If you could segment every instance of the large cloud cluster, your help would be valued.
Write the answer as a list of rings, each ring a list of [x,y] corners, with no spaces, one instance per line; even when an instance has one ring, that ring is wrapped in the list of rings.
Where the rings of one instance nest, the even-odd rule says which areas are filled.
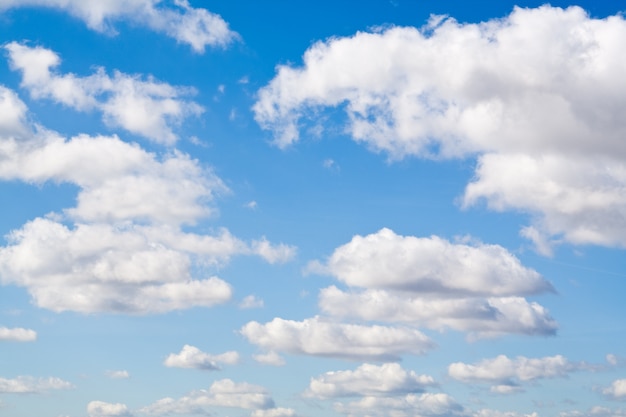
[[[410,155],[437,159],[478,156],[478,169],[464,196],[466,207],[484,199],[490,208],[521,210],[533,214],[533,223],[521,233],[535,242],[538,250],[549,256],[554,243],[561,241],[612,246],[626,246],[626,148],[623,138],[625,134],[626,84],[622,75],[626,70],[626,59],[621,52],[621,41],[626,35],[626,21],[619,15],[600,20],[591,18],[579,7],[563,9],[545,6],[535,9],[517,8],[507,17],[476,24],[462,24],[444,17],[434,17],[424,28],[394,27],[376,32],[361,32],[349,37],[332,38],[311,46],[304,55],[302,67],[279,65],[275,78],[259,92],[254,112],[261,126],[274,132],[276,143],[283,148],[299,140],[299,128],[314,109],[338,107],[344,110],[348,120],[346,130],[354,140],[396,160]]]

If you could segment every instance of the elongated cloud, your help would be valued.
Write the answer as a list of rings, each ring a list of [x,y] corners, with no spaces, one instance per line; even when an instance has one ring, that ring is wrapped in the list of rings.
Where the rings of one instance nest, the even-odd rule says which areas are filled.
[[[403,397],[365,397],[357,401],[346,403],[335,403],[335,411],[351,417],[384,417],[392,415],[399,417],[410,417],[414,416],[435,417],[440,417],[469,416],[465,409],[452,398],[448,395],[443,393],[426,393],[418,395],[414,394],[409,394]]]
[[[87,411],[90,417],[130,417],[133,415],[125,404],[117,403],[109,403],[101,401],[90,401],[87,406]]]
[[[0,341],[8,341],[27,342],[31,342],[36,340],[37,334],[34,330],[22,328],[14,328],[0,327]]]
[[[484,360],[476,364],[467,364],[460,362],[451,364],[448,368],[448,374],[453,378],[468,383],[482,382],[492,384],[491,390],[498,393],[507,394],[523,390],[521,384],[539,379],[554,378],[563,378],[572,372],[586,369],[589,367],[583,363],[572,363],[561,355],[539,358],[529,358],[520,356],[512,360],[503,354],[495,358]]]
[[[202,113],[203,109],[200,105],[184,98],[195,93],[192,88],[176,87],[149,77],[144,80],[141,76],[124,74],[116,71],[111,78],[102,67],[96,73],[82,78],[74,74],[60,74],[54,69],[62,63],[60,57],[51,50],[40,47],[31,47],[13,42],[6,45],[12,69],[20,71],[22,75],[22,87],[26,88],[34,99],[47,98],[80,111],[98,110],[102,112],[104,121],[113,127],[120,127],[128,131],[161,143],[172,144],[178,139],[172,128],[180,124],[185,118]]]
[[[266,350],[271,351],[327,357],[342,358],[352,360],[372,360],[377,361],[398,360],[401,355],[407,354],[420,355],[434,347],[434,343],[426,336],[417,330],[408,328],[398,327],[373,326],[337,323],[322,320],[318,316],[302,321],[295,321],[276,318],[270,322],[263,324],[253,321],[248,323],[241,328],[240,332],[250,342]]]
[[[114,34],[115,30],[113,24],[118,21],[130,21],[171,37],[180,43],[188,44],[195,52],[202,53],[207,46],[218,47],[224,47],[239,38],[238,34],[230,30],[227,23],[219,15],[212,13],[205,9],[191,7],[187,0],[174,0],[173,2],[158,0],[103,1],[97,0],[0,0],[0,10],[23,7],[43,7],[61,10],[84,21],[93,30]]]
[[[37,378],[29,376],[18,376],[17,378],[11,379],[0,378],[0,393],[31,394],[39,394],[47,392],[51,390],[60,390],[73,388],[72,384],[59,378],[52,377],[44,378]]]
[[[312,378],[305,395],[320,398],[329,398],[359,396],[391,396],[419,392],[423,391],[427,387],[434,385],[435,381],[432,377],[425,375],[418,375],[413,371],[404,370],[398,363],[387,363],[379,366],[371,364],[363,364],[353,371],[340,371],[328,372],[316,378]]]
[[[207,354],[194,346],[188,345],[184,345],[180,353],[176,354],[171,354],[164,360],[164,365],[168,367],[188,368],[192,368],[204,370],[220,370],[220,364],[236,364],[239,360],[239,355],[236,351],[231,351],[216,355]]]
[[[626,59],[619,49],[626,38],[626,22],[621,15],[593,20],[580,7],[558,8],[544,6],[534,9],[515,8],[509,16],[476,24],[461,24],[451,18],[435,17],[423,28],[393,27],[376,32],[364,32],[316,43],[304,53],[302,67],[280,65],[272,82],[259,90],[254,112],[259,125],[273,132],[277,146],[286,147],[298,140],[300,130],[319,121],[309,115],[323,114],[322,109],[336,108],[346,114],[346,131],[356,141],[395,160],[410,156],[432,158],[479,157],[478,171],[462,198],[466,207],[485,199],[488,207],[497,210],[518,210],[529,213],[533,222],[521,231],[543,255],[551,255],[554,245],[561,242],[626,247],[626,175],[626,122],[622,115],[626,109],[626,83],[621,75],[626,71]]]

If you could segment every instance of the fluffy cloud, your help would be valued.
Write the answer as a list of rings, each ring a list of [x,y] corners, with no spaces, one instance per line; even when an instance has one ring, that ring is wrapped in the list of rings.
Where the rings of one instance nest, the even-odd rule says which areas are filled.
[[[173,4],[168,6],[166,1],[158,0],[101,1],[97,0],[0,0],[0,10],[13,8],[38,6],[62,10],[84,21],[91,29],[111,34],[116,32],[112,26],[115,21],[124,20],[145,26],[155,31],[163,33],[181,43],[189,44],[195,52],[202,53],[207,46],[217,46],[224,47],[240,37],[228,28],[228,24],[218,15],[201,8],[192,8],[187,0],[174,0]]]
[[[525,414],[514,412],[505,412],[496,410],[484,409],[473,414],[473,417],[539,417],[536,412],[529,414]]]
[[[9,54],[11,67],[23,73],[22,86],[29,90],[32,97],[37,99],[48,98],[80,111],[97,109],[103,112],[104,119],[109,125],[121,127],[131,132],[162,143],[172,144],[178,139],[172,130],[172,125],[178,124],[186,117],[199,114],[203,111],[202,107],[192,101],[183,98],[194,93],[193,89],[173,86],[150,78],[143,80],[138,76],[133,76],[117,72],[111,78],[101,67],[95,74],[85,77],[80,77],[73,74],[59,74],[53,69],[61,63],[60,57],[51,50],[40,47],[30,47],[14,42],[5,45]]]
[[[467,364],[460,362],[449,365],[448,374],[453,378],[462,382],[471,383],[479,382],[492,384],[492,392],[507,394],[519,391],[522,383],[549,378],[562,378],[567,377],[569,373],[588,368],[584,363],[572,363],[561,355],[539,358],[529,358],[520,356],[512,360],[503,354],[495,358],[484,360],[476,364]]]
[[[52,377],[44,378],[36,378],[29,376],[18,376],[16,379],[10,379],[0,378],[0,393],[33,394],[37,394],[44,393],[51,390],[57,390],[74,388],[72,384],[59,378]]]
[[[328,372],[316,378],[312,378],[305,394],[310,397],[327,398],[358,396],[391,396],[419,392],[423,391],[425,387],[431,386],[436,383],[432,377],[425,375],[418,375],[413,371],[407,371],[396,363],[387,363],[379,366],[371,364],[363,364],[353,371],[342,371]]]
[[[467,206],[484,197],[489,208],[527,211],[535,222],[521,233],[532,240],[540,252],[549,256],[556,241],[626,247],[625,147],[626,122],[622,115],[626,107],[626,83],[621,75],[626,71],[626,60],[620,52],[621,42],[626,36],[626,22],[621,14],[600,20],[591,18],[580,7],[558,8],[543,6],[535,9],[516,8],[506,17],[477,24],[461,24],[452,19],[434,17],[424,28],[394,27],[372,33],[361,32],[349,37],[333,38],[313,45],[305,52],[302,67],[279,65],[275,78],[258,92],[258,100],[254,107],[255,117],[261,126],[274,132],[276,143],[283,148],[298,140],[300,127],[317,121],[303,119],[323,108],[338,107],[347,115],[347,130],[354,140],[397,160],[410,155],[432,158],[480,156],[477,178],[469,185],[464,198]]]
[[[469,333],[469,339],[485,338],[514,333],[532,335],[554,335],[558,326],[545,308],[534,302],[529,302],[522,297],[459,298],[409,297],[405,294],[379,290],[369,290],[358,292],[345,292],[333,286],[320,290],[319,304],[322,311],[335,317],[354,318],[371,321],[402,322],[438,330],[443,330],[448,328]]]
[[[613,399],[626,399],[626,379],[619,379],[612,382],[610,386],[602,390],[603,394]]]
[[[422,354],[434,347],[433,342],[423,334],[415,329],[396,327],[388,327],[376,325],[371,326],[337,323],[323,320],[318,317],[314,317],[300,322],[276,318],[270,322],[263,324],[253,321],[248,323],[241,328],[240,332],[250,342],[266,350],[317,356],[343,358],[353,360],[374,360],[378,361],[397,360],[402,354]]]
[[[117,403],[108,403],[100,401],[91,401],[87,406],[87,411],[90,417],[129,417],[132,415],[125,404]]]
[[[577,410],[575,411],[569,411],[560,413],[558,417],[622,417],[626,416],[626,410],[618,409],[610,409],[606,407],[598,406],[593,406],[589,410],[582,412]]]
[[[207,407],[231,407],[256,410],[257,409],[274,409],[274,402],[268,392],[262,387],[246,383],[236,383],[228,379],[225,379],[214,382],[208,390],[202,390],[194,391],[187,395],[178,399],[166,398],[159,400],[153,404],[139,410],[140,413],[151,415],[190,414],[201,414],[207,412]]]
[[[413,394],[409,394],[403,397],[392,398],[390,397],[364,397],[358,401],[347,403],[335,403],[335,410],[351,417],[409,417],[413,416],[436,417],[468,416],[465,410],[453,398],[446,394],[442,393],[425,393],[420,395]]]
[[[286,363],[283,357],[281,357],[277,352],[271,351],[266,353],[253,355],[254,360],[262,364],[274,366],[282,366]]]
[[[247,309],[260,308],[264,306],[264,302],[263,299],[261,299],[254,295],[248,295],[240,302],[239,307],[239,308],[243,309]]]
[[[388,229],[382,229],[376,233],[365,236],[354,236],[351,242],[337,248],[329,258],[326,264],[312,263],[309,267],[310,271],[328,273],[350,286],[396,290],[424,294],[441,294],[457,296],[470,295],[503,296],[533,294],[552,290],[552,286],[535,271],[522,266],[518,259],[501,246],[482,244],[472,245],[451,243],[439,237],[421,238],[410,236],[401,236]]]
[[[219,370],[220,368],[219,364],[236,364],[239,360],[239,355],[236,351],[231,351],[218,355],[211,355],[203,352],[191,345],[185,345],[179,354],[171,354],[164,360],[164,365],[168,367],[191,368],[206,370]]]
[[[279,408],[266,409],[254,410],[251,415],[251,417],[297,417],[295,410],[286,408],[278,407]]]
[[[0,341],[7,341],[28,342],[35,341],[37,337],[37,334],[34,330],[22,328],[14,328],[0,327]]]

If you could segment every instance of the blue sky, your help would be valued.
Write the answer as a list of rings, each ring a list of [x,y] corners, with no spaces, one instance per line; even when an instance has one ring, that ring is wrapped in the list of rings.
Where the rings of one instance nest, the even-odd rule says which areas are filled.
[[[626,231],[626,72],[624,2],[482,2],[478,4],[379,0],[356,2],[92,0],[0,0],[0,192],[2,196],[0,279],[0,415],[14,417],[142,417],[147,416],[336,417],[535,417],[626,416],[626,333],[624,295]]]

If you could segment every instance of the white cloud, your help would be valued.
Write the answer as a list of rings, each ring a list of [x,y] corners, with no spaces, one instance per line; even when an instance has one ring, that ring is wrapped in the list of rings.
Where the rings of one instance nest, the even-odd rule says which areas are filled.
[[[220,364],[236,364],[239,360],[239,355],[236,351],[231,351],[218,355],[213,355],[203,352],[196,347],[189,345],[185,345],[179,354],[171,354],[164,360],[164,365],[168,367],[191,368],[205,370],[220,370]]]
[[[626,246],[626,170],[625,160],[612,157],[568,156],[555,154],[544,154],[537,156],[518,154],[488,154],[480,157],[475,179],[467,187],[463,198],[464,206],[470,206],[484,198],[489,208],[499,211],[508,210],[522,210],[536,216],[535,227],[523,229],[524,235],[535,242],[540,252],[550,254],[550,236],[577,244],[593,244],[609,246]]]
[[[354,236],[351,242],[337,248],[324,265],[313,263],[309,265],[309,271],[327,273],[350,286],[407,291],[417,294],[442,294],[458,296],[473,295],[501,296],[534,294],[553,290],[551,285],[534,270],[524,267],[515,256],[499,245],[476,244],[472,246],[465,244],[454,244],[436,236],[425,238],[398,235],[386,228],[366,236]]]
[[[44,378],[36,378],[29,376],[18,376],[17,378],[11,379],[0,378],[0,393],[33,394],[40,394],[52,390],[68,389],[73,388],[72,384],[59,378],[52,377]]]
[[[151,415],[190,414],[199,414],[208,413],[208,407],[230,407],[257,410],[255,409],[270,409],[274,408],[274,402],[268,392],[262,387],[246,383],[236,383],[229,379],[222,379],[214,382],[208,390],[200,390],[194,391],[185,396],[178,399],[169,398],[165,398],[139,410],[140,413]]]
[[[252,412],[251,417],[297,417],[295,410],[287,408],[278,407],[278,408],[267,409],[255,410]]]
[[[626,399],[626,379],[619,379],[612,382],[610,386],[602,390],[602,393],[610,398],[615,399]]]
[[[511,359],[504,355],[500,355],[492,359],[486,359],[476,364],[467,364],[460,362],[451,364],[448,368],[448,374],[455,379],[467,383],[487,383],[492,384],[492,392],[506,394],[519,391],[519,387],[524,383],[540,379],[553,378],[565,378],[572,372],[589,368],[583,363],[574,363],[569,361],[561,355],[539,358],[529,358],[521,356]]]
[[[91,401],[87,406],[87,411],[90,417],[130,417],[132,414],[128,409],[125,404],[117,403],[110,403],[99,401]]]
[[[320,290],[319,301],[320,309],[325,313],[335,317],[346,318],[356,318],[369,321],[402,322],[438,330],[452,329],[469,333],[469,339],[485,338],[514,333],[532,335],[550,335],[556,333],[557,325],[545,308],[534,302],[529,302],[522,297],[458,298],[439,298],[431,296],[423,296],[413,297],[406,293],[381,290],[368,290],[356,292],[345,292],[333,286]]]
[[[386,363],[379,366],[365,363],[354,370],[328,372],[316,378],[312,378],[305,395],[320,398],[330,398],[356,396],[392,396],[423,391],[426,387],[435,385],[434,379],[426,375],[418,375],[413,371],[404,370],[398,363]]]
[[[266,353],[253,355],[254,360],[262,364],[274,366],[282,366],[286,363],[283,357],[273,351],[271,351]]]
[[[411,417],[415,416],[428,417],[440,416],[438,417],[468,416],[465,410],[453,398],[446,394],[442,393],[426,393],[418,395],[414,394],[409,394],[404,397],[391,398],[387,397],[364,397],[358,401],[347,403],[335,403],[335,410],[351,417]]]
[[[618,409],[610,409],[606,407],[599,406],[595,406],[583,412],[577,410],[573,411],[563,412],[558,415],[561,417],[622,417],[626,416],[626,410]]]
[[[276,318],[270,322],[263,324],[253,321],[243,326],[240,332],[248,341],[269,351],[273,351],[316,356],[343,358],[353,360],[374,360],[378,361],[397,360],[402,354],[423,354],[434,346],[433,342],[418,330],[400,327],[388,327],[376,325],[371,326],[337,323],[322,320],[318,316],[300,322]]]
[[[112,379],[129,379],[130,375],[128,371],[124,370],[110,370],[105,372],[106,376]]]
[[[28,133],[28,129],[25,121],[27,109],[26,105],[21,101],[15,92],[1,85],[0,86],[0,137],[20,137]]]
[[[544,255],[551,255],[553,243],[562,242],[626,247],[626,171],[625,120],[622,116],[626,107],[626,83],[622,76],[626,68],[619,40],[626,38],[626,22],[620,14],[600,20],[591,18],[580,7],[558,8],[543,6],[535,9],[516,8],[506,17],[477,24],[461,24],[452,19],[436,17],[424,28],[394,27],[372,33],[360,32],[350,37],[336,37],[314,44],[305,52],[302,67],[279,65],[275,78],[258,92],[258,100],[254,107],[255,117],[261,126],[274,132],[276,144],[284,148],[298,140],[299,130],[317,122],[304,117],[322,113],[310,109],[339,108],[347,115],[347,130],[354,140],[395,160],[411,155],[438,159],[479,155],[480,161],[476,178],[467,188],[464,199],[467,206],[484,197],[490,209],[527,211],[534,220],[533,225],[522,229]]]
[[[37,340],[37,334],[34,330],[22,328],[14,328],[0,327],[0,341],[31,342]]]
[[[13,8],[38,6],[63,10],[73,16],[82,20],[93,30],[115,34],[113,23],[117,21],[128,21],[145,26],[157,32],[161,32],[173,38],[180,43],[188,44],[195,52],[202,53],[207,46],[213,46],[224,47],[239,38],[238,34],[230,30],[227,23],[218,15],[210,12],[205,9],[191,7],[187,0],[176,0],[168,8],[167,3],[160,0],[130,0],[122,1],[118,0],[102,2],[101,0],[0,0],[0,10]]]
[[[80,111],[87,111],[97,109],[102,112],[104,121],[111,126],[120,127],[133,133],[161,143],[172,144],[178,139],[172,128],[187,117],[200,114],[203,110],[198,104],[184,98],[195,93],[194,89],[172,86],[149,77],[145,80],[135,75],[129,75],[116,71],[111,78],[101,67],[93,75],[82,77],[71,74],[60,74],[53,69],[58,67],[61,61],[59,56],[51,50],[40,47],[31,47],[14,42],[5,45],[9,55],[11,68],[22,72],[23,76],[21,86],[28,89],[32,97],[37,99],[48,98]]]
[[[261,299],[254,295],[248,295],[240,302],[239,307],[239,308],[243,309],[247,309],[260,308],[264,306],[264,301]]]
[[[495,410],[487,409],[483,409],[473,414],[473,417],[540,417],[536,412],[529,414],[524,414],[516,412],[512,412],[506,411],[506,412]]]

